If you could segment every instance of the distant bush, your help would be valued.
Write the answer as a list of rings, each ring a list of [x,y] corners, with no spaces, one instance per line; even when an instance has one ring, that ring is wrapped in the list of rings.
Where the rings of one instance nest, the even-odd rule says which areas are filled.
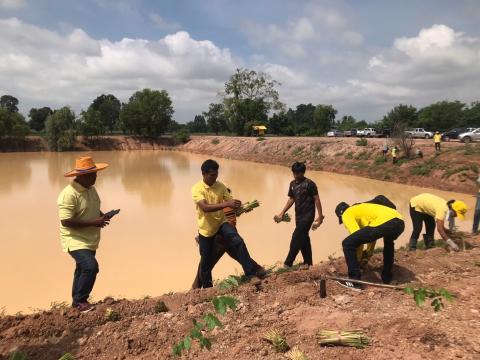
[[[363,138],[360,138],[362,139],[358,139],[356,142],[356,145],[359,146],[367,146],[368,142],[367,139]]]
[[[421,164],[415,166],[411,168],[411,174],[413,175],[422,176],[426,176],[430,175],[431,171],[437,168],[438,166],[435,162],[431,161]]]
[[[220,140],[217,138],[215,138],[211,140],[211,144],[216,145],[220,143]]]
[[[172,136],[176,144],[184,144],[190,141],[190,135],[189,131],[185,128],[181,128],[173,133]]]
[[[72,150],[75,144],[76,137],[75,124],[75,114],[69,107],[63,107],[62,109],[56,110],[47,118],[45,127],[46,129],[46,133],[49,149],[52,151],[61,151]]]
[[[387,162],[387,157],[385,156],[380,156],[376,158],[375,157],[374,164],[376,166],[378,166]]]

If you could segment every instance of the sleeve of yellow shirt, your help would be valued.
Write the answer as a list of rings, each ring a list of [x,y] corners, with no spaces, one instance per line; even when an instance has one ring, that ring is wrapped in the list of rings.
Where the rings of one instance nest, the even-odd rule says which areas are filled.
[[[62,192],[62,193],[59,197],[57,203],[59,211],[59,216],[60,220],[64,220],[74,218],[75,216],[75,207],[76,201],[75,197],[72,193],[66,192]]]
[[[196,186],[192,187],[192,197],[194,202],[197,203],[202,200],[205,200],[205,196],[203,190],[199,186]]]
[[[345,226],[349,232],[351,234],[359,230],[360,228],[354,216],[347,211],[347,212],[344,213],[342,217],[342,220]]]
[[[229,201],[227,200],[232,200],[233,198],[231,194],[227,189],[225,186],[223,199]]]

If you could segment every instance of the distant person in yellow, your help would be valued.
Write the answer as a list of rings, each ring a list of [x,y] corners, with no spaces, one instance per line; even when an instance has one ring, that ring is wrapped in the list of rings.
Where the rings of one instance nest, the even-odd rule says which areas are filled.
[[[391,152],[392,158],[392,162],[394,165],[397,161],[397,156],[398,150],[397,146],[393,146]]]
[[[413,230],[410,239],[409,246],[409,250],[415,251],[417,248],[417,242],[424,223],[425,223],[426,233],[424,236],[425,247],[428,249],[434,246],[434,232],[436,226],[440,235],[449,247],[455,251],[459,250],[458,245],[448,237],[445,227],[445,220],[450,211],[450,216],[457,217],[461,220],[465,220],[465,215],[467,211],[467,206],[463,201],[457,200],[453,200],[447,201],[440,197],[429,193],[422,193],[410,199],[410,214],[413,226]]]
[[[216,161],[210,159],[201,164],[202,179],[192,187],[192,197],[196,207],[199,232],[198,238],[201,258],[200,263],[201,270],[200,287],[205,288],[213,286],[211,272],[213,265],[210,260],[213,258],[215,236],[219,235],[223,237],[230,252],[235,255],[236,260],[240,263],[246,276],[251,276],[255,275],[261,277],[265,275],[263,271],[258,271],[255,266],[250,256],[244,241],[237,232],[236,228],[229,223],[223,210],[226,208],[238,209],[241,205],[241,200],[234,200],[224,184],[217,181],[219,165]]]
[[[433,137],[435,146],[435,150],[436,152],[440,152],[441,144],[441,133],[440,135],[439,131],[436,131]]]
[[[82,157],[76,160],[74,169],[66,173],[64,177],[76,177],[73,181],[65,187],[58,197],[57,202],[59,211],[61,244],[64,252],[68,252],[76,262],[72,290],[72,306],[82,312],[93,310],[94,306],[87,301],[94,285],[99,268],[95,257],[100,239],[100,229],[108,225],[112,216],[112,212],[105,214],[100,210],[100,199],[94,186],[97,176],[97,172],[106,168],[109,164],[99,163],[95,164],[91,157]]]
[[[342,243],[344,254],[348,269],[348,277],[352,279],[361,279],[361,272],[357,255],[357,249],[364,244],[372,243],[383,237],[384,241],[383,258],[384,256],[384,264],[381,276],[384,283],[390,283],[392,279],[392,267],[394,260],[394,241],[404,232],[404,222],[402,216],[394,209],[387,206],[371,203],[362,203],[349,206],[346,202],[341,202],[336,207],[335,212],[339,219],[339,223],[345,225],[350,234]],[[364,289],[361,285],[346,281],[339,281],[339,284],[347,288],[358,291]]]

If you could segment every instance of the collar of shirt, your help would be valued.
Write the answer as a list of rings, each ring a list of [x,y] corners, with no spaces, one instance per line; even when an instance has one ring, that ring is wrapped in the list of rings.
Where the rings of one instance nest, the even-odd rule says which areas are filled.
[[[83,192],[87,190],[88,190],[88,189],[82,186],[82,185],[75,181],[71,181],[73,182],[71,184],[73,188],[79,192]]]

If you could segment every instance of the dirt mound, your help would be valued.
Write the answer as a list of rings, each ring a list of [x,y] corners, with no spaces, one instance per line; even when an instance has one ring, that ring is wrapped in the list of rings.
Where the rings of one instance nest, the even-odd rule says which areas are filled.
[[[441,248],[413,253],[402,250],[397,251],[394,275],[399,284],[413,283],[417,286],[436,289],[445,288],[456,297],[453,303],[447,303],[442,311],[434,312],[428,301],[421,307],[416,306],[411,296],[401,291],[370,287],[359,293],[347,290],[331,281],[327,281],[327,298],[319,298],[319,279],[326,274],[344,274],[346,269],[342,257],[305,269],[279,274],[273,274],[261,281],[252,281],[228,291],[219,289],[193,290],[185,293],[167,294],[160,297],[133,301],[108,298],[99,303],[94,311],[82,315],[70,308],[61,308],[25,316],[21,315],[0,317],[0,359],[8,359],[10,353],[17,350],[27,353],[29,359],[57,359],[66,352],[74,354],[77,359],[171,359],[172,346],[183,338],[192,327],[192,320],[214,311],[211,300],[215,295],[228,294],[240,300],[237,310],[218,317],[225,326],[208,334],[213,340],[212,350],[201,349],[196,342],[183,358],[196,359],[283,359],[262,337],[267,329],[275,327],[284,334],[290,346],[297,346],[311,359],[480,359],[480,291],[480,237],[468,240],[475,246],[466,252],[450,253]],[[361,329],[371,340],[371,345],[364,349],[340,347],[320,347],[314,337],[318,329],[338,330]],[[375,255],[364,275],[365,280],[378,281],[382,262],[381,255]],[[119,321],[108,321],[105,316],[108,307],[120,313]],[[168,312],[156,313],[155,306],[160,299],[170,308]]]

